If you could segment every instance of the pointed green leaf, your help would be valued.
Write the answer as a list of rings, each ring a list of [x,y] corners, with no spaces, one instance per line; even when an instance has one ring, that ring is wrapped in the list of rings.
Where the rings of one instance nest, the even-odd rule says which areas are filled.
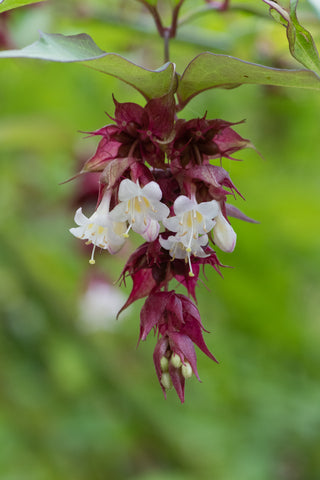
[[[19,57],[26,58],[40,59],[61,62],[72,62],[88,60],[106,55],[106,53],[95,44],[91,37],[86,34],[82,34],[70,36],[66,36],[59,34],[47,34],[40,31],[40,39],[30,45],[18,50],[12,50],[0,51],[0,57],[5,58]]]
[[[0,0],[0,13],[19,7],[23,6],[44,1],[45,0]]]
[[[282,25],[284,21],[287,32],[287,36],[289,44],[289,48],[292,56],[298,61],[306,67],[320,74],[320,60],[318,52],[312,36],[309,31],[304,28],[298,21],[296,10],[298,4],[298,0],[290,0],[290,11],[288,11],[277,3],[271,0],[263,0],[270,8],[270,12],[275,11],[279,14],[278,20]]]
[[[16,57],[38,59],[60,62],[84,62],[85,65],[101,72],[115,77],[130,85],[136,89],[146,98],[159,97],[175,89],[176,81],[174,64],[168,63],[156,70],[149,70],[135,64],[117,54],[107,53],[99,48],[94,42],[91,37],[86,34],[81,34],[70,36],[66,36],[59,34],[46,34],[41,32],[39,40],[32,44],[20,50],[9,50],[0,52],[0,58],[9,58]]]
[[[320,90],[320,77],[314,72],[307,70],[297,70],[277,69],[246,62],[234,57],[206,52],[195,57],[186,68],[180,80],[177,92],[180,106],[180,110],[195,96],[205,90],[218,87],[227,88],[233,88],[245,84],[255,84],[270,85],[288,87],[296,87]]]

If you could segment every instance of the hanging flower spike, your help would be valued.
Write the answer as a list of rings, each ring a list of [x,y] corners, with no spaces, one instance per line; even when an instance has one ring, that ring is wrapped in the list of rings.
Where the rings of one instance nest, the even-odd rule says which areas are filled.
[[[72,228],[69,231],[76,237],[87,241],[87,244],[93,244],[92,254],[89,263],[93,264],[95,263],[94,256],[96,246],[108,250],[111,254],[115,254],[120,250],[126,240],[123,235],[127,227],[125,222],[121,222],[113,221],[110,217],[109,207],[112,193],[108,190],[106,190],[99,205],[94,213],[88,219],[82,212],[82,208],[79,208],[76,212],[74,219],[78,227]]]
[[[171,231],[176,232],[176,236],[172,236],[167,239],[159,238],[161,246],[169,251],[172,258],[183,258],[188,261],[190,270],[189,275],[194,276],[192,269],[191,259],[191,255],[202,257],[207,256],[202,248],[208,243],[207,233],[214,227],[215,223],[214,219],[220,212],[220,207],[218,202],[214,200],[198,204],[194,196],[191,199],[185,196],[181,195],[174,201],[174,211],[176,216],[162,220],[165,227]]]
[[[156,182],[152,181],[148,183],[141,189],[138,180],[136,183],[128,179],[124,179],[120,184],[118,197],[121,202],[115,207],[110,214],[111,218],[115,221],[122,222],[128,221],[129,226],[122,236],[127,237],[130,229],[143,236],[146,241],[150,242],[154,240],[158,237],[160,226],[158,221],[163,221],[169,214],[169,208],[160,201],[162,197],[162,192],[159,186]]]

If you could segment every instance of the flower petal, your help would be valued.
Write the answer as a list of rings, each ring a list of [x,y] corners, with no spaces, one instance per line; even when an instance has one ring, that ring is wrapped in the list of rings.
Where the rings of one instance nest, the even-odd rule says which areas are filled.
[[[82,209],[81,207],[76,211],[75,215],[74,220],[76,224],[80,226],[84,225],[88,223],[88,218],[82,213]]]
[[[143,234],[141,234],[144,239],[149,242],[153,241],[157,238],[159,233],[160,227],[159,223],[155,220],[150,220],[149,224],[147,228]]]
[[[170,217],[162,220],[163,225],[169,230],[173,232],[178,232],[179,228],[181,228],[179,221],[180,223],[179,217],[175,216],[174,217]]]
[[[137,196],[141,195],[141,190],[140,186],[136,183],[128,179],[123,179],[120,184],[118,196],[120,201],[124,201],[125,202]]]
[[[181,215],[186,212],[195,208],[196,204],[197,203],[186,196],[182,195],[178,197],[177,198],[174,203],[174,211],[176,215]]]
[[[219,203],[215,200],[213,200],[209,202],[203,202],[199,204],[198,203],[197,209],[199,213],[210,220],[216,217],[221,211]]]
[[[160,187],[156,182],[152,181],[147,184],[141,189],[141,195],[145,197],[150,201],[160,201],[162,197],[162,192]]]

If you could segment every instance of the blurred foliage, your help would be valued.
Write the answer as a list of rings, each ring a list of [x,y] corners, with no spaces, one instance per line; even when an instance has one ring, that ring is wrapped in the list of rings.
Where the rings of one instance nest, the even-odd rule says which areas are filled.
[[[227,480],[318,480],[320,476],[320,386],[319,227],[320,205],[318,196],[320,172],[319,119],[320,100],[318,92],[247,86],[228,91],[215,90],[198,95],[182,113],[187,117],[203,115],[207,109],[209,117],[237,121],[247,118],[237,131],[254,142],[265,161],[251,150],[241,153],[242,162],[222,161],[247,202],[237,199],[234,204],[261,222],[258,226],[233,220],[239,242],[233,255],[219,254],[224,263],[233,267],[223,269],[224,279],[207,269],[209,293],[203,285],[199,289],[199,308],[210,335],[206,335],[207,343],[221,363],[217,366],[199,354],[199,371],[203,384],[191,378],[186,387],[186,403],[181,406],[174,393],[164,400],[153,368],[152,357],[154,338],[136,348],[141,302],[111,330],[86,333],[79,327],[79,303],[90,273],[87,254],[69,233],[82,182],[58,184],[74,175],[95,149],[96,142],[78,131],[92,131],[109,121],[103,112],[113,113],[112,92],[119,101],[144,101],[137,92],[112,78],[78,65],[64,65],[28,60],[9,59],[0,61],[0,143],[1,147],[0,288],[1,347],[0,480],[99,480],[103,479],[158,480],[190,480],[195,478]],[[87,32],[103,50],[121,53],[138,63],[156,69],[162,62],[162,44],[141,5],[135,1],[59,0],[11,12],[6,19],[12,47],[21,47],[37,39],[39,30],[69,34]],[[298,67],[289,54],[284,29],[268,17],[266,7],[254,2],[260,16],[236,9],[222,14],[211,12],[183,25],[170,50],[180,72],[197,53],[208,50],[278,67]],[[117,257],[97,254],[95,270],[116,281],[125,257],[134,249],[133,244]],[[319,20],[312,5],[302,0],[298,18],[315,36],[319,46]],[[192,5],[202,6],[202,1],[186,0],[184,15]],[[253,3],[233,0],[234,6]]]

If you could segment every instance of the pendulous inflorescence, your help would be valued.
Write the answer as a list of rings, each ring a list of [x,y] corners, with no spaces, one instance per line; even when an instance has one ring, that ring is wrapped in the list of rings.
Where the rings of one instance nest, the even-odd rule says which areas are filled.
[[[75,215],[75,222],[78,226],[70,229],[71,234],[93,245],[89,264],[95,264],[94,254],[97,247],[115,254],[121,249],[132,230],[145,240],[129,258],[120,276],[124,282],[128,276],[132,278],[133,286],[128,299],[119,313],[139,298],[146,298],[141,314],[139,341],[145,339],[151,330],[157,331],[158,338],[154,353],[154,362],[157,375],[164,394],[172,385],[183,403],[185,381],[194,374],[199,380],[194,344],[210,358],[216,361],[204,342],[203,335],[204,329],[198,309],[190,297],[196,301],[196,291],[201,266],[210,265],[219,273],[221,265],[214,248],[227,252],[233,252],[236,242],[236,235],[227,216],[248,220],[239,210],[227,203],[227,196],[240,194],[232,182],[228,173],[221,165],[212,165],[209,160],[228,158],[236,151],[251,146],[250,142],[242,137],[233,130],[234,124],[220,119],[209,120],[205,117],[190,120],[176,119],[176,108],[173,95],[150,99],[144,107],[134,103],[120,103],[115,100],[115,116],[113,123],[91,133],[101,137],[97,150],[84,166],[82,172],[99,172],[99,193],[96,211],[88,218],[78,209]],[[169,282],[174,279],[186,288],[188,297],[169,289]]]

